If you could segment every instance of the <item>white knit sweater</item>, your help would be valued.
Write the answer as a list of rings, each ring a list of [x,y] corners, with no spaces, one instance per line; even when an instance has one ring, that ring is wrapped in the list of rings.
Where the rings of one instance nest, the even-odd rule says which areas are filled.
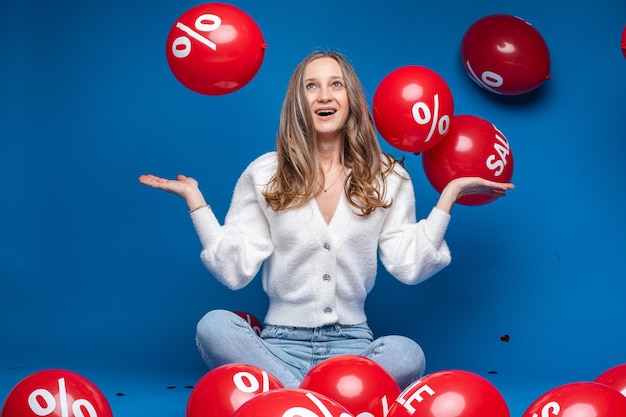
[[[374,286],[377,270],[377,252],[386,269],[402,283],[415,284],[428,278],[449,264],[452,258],[444,237],[450,218],[449,214],[434,207],[426,219],[416,222],[414,190],[408,174],[403,168],[397,165],[396,174],[387,177],[387,198],[394,202],[389,209],[378,209],[366,216],[357,216],[343,193],[330,224],[325,222],[313,198],[301,208],[276,212],[268,206],[262,194],[263,189],[277,169],[277,157],[275,151],[261,156],[250,164],[237,182],[223,227],[209,208],[201,209],[190,214],[202,246],[201,259],[207,268],[218,280],[231,289],[239,289],[245,286],[256,276],[262,265],[263,287],[269,298],[269,308],[264,321],[269,324],[311,328],[335,323],[346,324],[358,324],[366,322],[364,307],[366,296]]]

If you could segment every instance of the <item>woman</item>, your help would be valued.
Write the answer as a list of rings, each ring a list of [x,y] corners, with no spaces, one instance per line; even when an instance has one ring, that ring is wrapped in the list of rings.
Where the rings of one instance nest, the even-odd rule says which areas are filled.
[[[378,256],[387,270],[402,283],[415,284],[428,278],[449,264],[451,256],[444,238],[453,205],[460,196],[475,193],[503,195],[513,184],[492,182],[479,178],[462,178],[451,181],[442,192],[437,204],[426,219],[416,222],[413,187],[408,174],[400,164],[381,150],[360,81],[348,60],[339,53],[317,51],[305,58],[296,68],[290,80],[282,109],[275,151],[262,155],[248,166],[238,180],[223,227],[205,201],[195,179],[180,175],[174,181],[145,174],[138,179],[141,183],[176,194],[184,199],[202,245],[201,259],[209,271],[222,283],[232,289],[242,288],[250,282],[262,267],[263,288],[270,299],[263,332],[259,338],[245,321],[233,313],[223,310],[210,311],[198,323],[196,341],[204,360],[210,368],[227,363],[247,363],[258,366],[274,375],[287,387],[297,387],[307,371],[324,359],[341,354],[356,354],[368,357],[385,367],[403,389],[423,374],[425,362],[422,348],[411,339],[397,335],[374,338],[367,324],[364,308],[365,298],[374,285]]]

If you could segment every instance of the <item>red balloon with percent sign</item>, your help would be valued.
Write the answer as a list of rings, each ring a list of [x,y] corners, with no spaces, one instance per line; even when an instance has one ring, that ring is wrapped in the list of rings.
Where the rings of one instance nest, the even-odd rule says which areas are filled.
[[[393,378],[384,368],[374,361],[368,358],[356,355],[340,355],[325,360],[314,367],[307,373],[301,382],[300,388],[307,389],[325,395],[343,405],[354,417],[366,412],[369,416],[378,417],[386,417],[389,407],[400,393],[401,389]]]
[[[450,130],[445,139],[435,147],[426,151],[422,155],[422,163],[427,178],[433,187],[440,193],[451,180],[461,177],[476,176],[498,182],[510,182],[513,175],[513,154],[509,143],[505,136],[491,123],[484,119],[470,115],[458,115],[453,117]],[[497,196],[477,194],[462,196],[457,202],[462,205],[475,206],[486,204],[496,200]]]
[[[388,74],[381,82],[375,92],[373,99],[373,115],[376,127],[383,138],[391,145],[401,150],[415,153],[419,153],[433,147],[442,140],[450,127],[450,119],[453,115],[454,105],[451,91],[444,79],[438,74],[432,70],[421,66],[413,65],[399,68]]]
[[[484,417],[510,417],[510,413],[505,400],[496,387],[483,377],[470,372],[458,370],[450,370],[432,373],[413,383],[400,394],[389,410],[388,417]]]
[[[279,380],[264,370],[255,366],[246,364],[226,364],[215,368],[204,375],[194,387],[187,402],[186,417],[231,417],[238,408],[258,394],[283,387]]]
[[[570,417],[609,417],[626,416],[626,397],[616,390],[603,384],[592,382],[573,382],[555,388],[547,392],[534,401],[521,417],[563,416]]]
[[[626,363],[619,365],[615,366],[605,371],[597,377],[594,381],[595,382],[601,383],[611,387],[617,390],[625,396],[626,396]]]
[[[463,64],[469,76],[482,88],[493,93],[505,95],[520,95],[531,91],[537,88],[546,80],[550,78],[550,54],[546,43],[542,36],[536,28],[526,21],[516,16],[504,14],[496,14],[481,18],[471,25],[463,37],[461,47],[461,56]]]
[[[107,400],[101,391],[90,381],[81,375],[67,370],[51,369],[34,373],[21,380],[10,392],[3,406],[0,417],[112,417],[113,413]]]
[[[261,336],[260,335],[264,327],[262,323],[258,318],[251,314],[243,311],[235,311],[234,313],[236,314],[248,322],[248,323],[257,335]]]
[[[208,95],[222,95],[234,92],[249,83],[259,70],[262,63],[267,46],[264,42],[262,32],[254,20],[247,14],[237,7],[221,3],[208,3],[193,7],[183,14],[172,27],[166,40],[166,53],[169,66],[174,75],[184,86],[197,93]]]
[[[352,417],[348,410],[337,402],[321,394],[308,390],[297,388],[281,388],[257,395],[253,398],[244,404],[234,413],[232,417]]]

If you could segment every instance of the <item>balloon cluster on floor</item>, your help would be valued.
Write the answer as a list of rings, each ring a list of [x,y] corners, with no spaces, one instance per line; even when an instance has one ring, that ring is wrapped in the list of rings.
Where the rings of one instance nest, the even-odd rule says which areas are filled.
[[[353,355],[340,355],[322,362],[310,370],[297,388],[286,388],[273,375],[258,367],[246,364],[222,365],[206,373],[194,387],[187,401],[186,417],[485,417],[511,417],[504,397],[494,384],[478,374],[462,370],[448,370],[431,373],[412,383],[402,391],[387,371],[371,359]],[[9,393],[1,409],[0,417],[113,417],[112,410],[104,394],[90,380],[74,372],[58,369],[51,369],[33,373],[17,383]],[[609,417],[626,415],[626,363],[606,370],[593,381],[574,382],[555,387],[539,397],[527,408],[522,417],[564,416],[571,417]]]

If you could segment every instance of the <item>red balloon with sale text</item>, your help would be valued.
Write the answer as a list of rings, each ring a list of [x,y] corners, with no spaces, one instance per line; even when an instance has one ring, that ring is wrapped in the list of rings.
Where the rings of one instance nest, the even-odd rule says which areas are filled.
[[[529,92],[540,86],[545,80],[549,79],[550,63],[550,54],[546,43],[542,36],[536,28],[526,21],[518,17],[505,14],[496,14],[481,18],[470,26],[462,39],[461,56],[463,64],[468,74],[479,86],[488,91],[504,95],[517,95]]]
[[[3,406],[0,417],[37,417],[41,416],[56,417],[78,416],[91,417],[113,417],[110,406],[102,392],[90,381],[81,375],[67,370],[53,369],[36,372],[21,380],[10,392]]]
[[[390,409],[388,417],[511,417],[505,400],[496,387],[483,377],[470,372],[458,370],[451,370],[438,372],[428,375],[410,385],[400,394]]]
[[[433,187],[440,193],[451,180],[461,177],[476,176],[498,182],[510,182],[513,175],[513,156],[510,145],[507,139],[493,124],[484,119],[470,115],[458,115],[453,117],[451,129],[444,140],[438,145],[422,154],[422,163],[427,178]],[[473,194],[461,197],[457,202],[462,205],[475,206],[489,203],[498,198],[497,196]]]
[[[381,366],[369,358],[355,355],[340,355],[325,360],[314,367],[306,374],[299,387],[325,395],[343,405],[354,417],[365,413],[369,416],[378,417],[386,417],[389,407],[400,393],[400,388],[392,376]]]
[[[619,365],[615,366],[605,371],[596,378],[594,382],[602,383],[615,389],[621,393],[626,397],[626,363]]]
[[[232,417],[353,417],[346,408],[337,402],[321,394],[308,390],[296,388],[282,388],[260,394],[244,404],[234,413]]]
[[[274,389],[283,388],[282,384],[271,374],[255,366],[244,364],[227,364],[215,368],[204,375],[194,387],[187,402],[186,417],[231,417],[238,408],[257,395]]]
[[[180,16],[169,32],[166,43],[166,55],[169,66],[174,75],[184,86],[197,93],[208,95],[222,95],[234,92],[249,83],[259,70],[263,60],[266,47],[261,30],[253,19],[239,8],[224,3],[207,3],[192,8]]]
[[[603,384],[592,382],[574,382],[557,387],[547,392],[534,401],[521,417],[552,416],[581,417],[617,417],[626,416],[626,397],[616,390]]]
[[[419,153],[434,146],[441,141],[448,131],[454,108],[452,93],[444,79],[434,71],[424,67],[415,65],[398,68],[387,75],[378,86],[373,97],[373,116],[376,127],[382,137],[391,145],[401,150],[415,153]]]

